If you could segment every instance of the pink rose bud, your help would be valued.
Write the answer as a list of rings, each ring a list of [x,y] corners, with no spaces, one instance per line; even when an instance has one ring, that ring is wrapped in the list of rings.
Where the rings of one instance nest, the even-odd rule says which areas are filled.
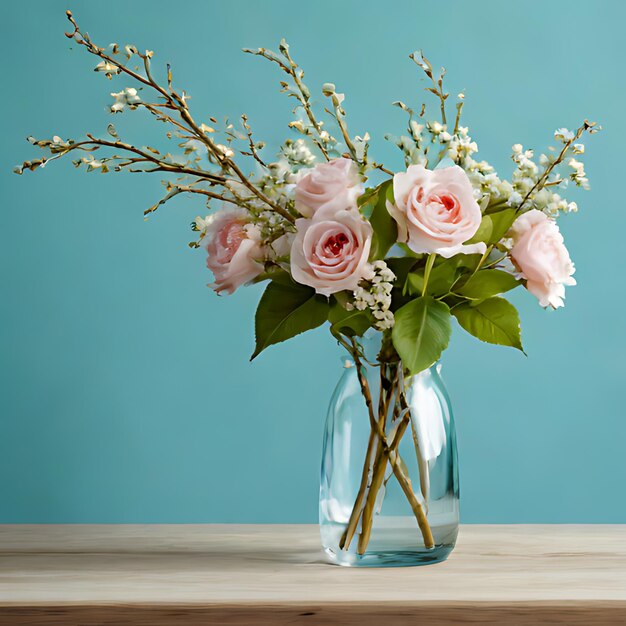
[[[210,285],[217,293],[225,291],[231,294],[240,286],[258,276],[265,269],[262,260],[264,255],[259,240],[248,222],[248,213],[244,210],[222,210],[214,215],[202,241],[208,254],[206,265],[213,273],[216,281]]]
[[[509,255],[526,280],[526,288],[537,297],[541,306],[564,307],[565,285],[575,285],[576,281],[572,276],[575,270],[557,223],[539,210],[533,209],[519,216],[514,223],[510,231],[514,244]]]
[[[312,219],[297,219],[296,224],[297,232],[291,248],[291,272],[295,281],[313,287],[317,292],[326,296],[344,290],[355,290],[359,282],[364,278],[372,278],[373,272],[368,260],[371,244],[372,228],[368,221],[363,219],[356,208],[336,210],[327,205],[318,210]]]
[[[480,225],[482,217],[480,208],[474,197],[471,184],[464,170],[458,166],[449,167],[431,171],[420,165],[410,165],[405,173],[399,173],[394,176],[393,183],[395,204],[387,202],[387,209],[398,224],[398,240],[403,243],[407,243],[410,249],[417,253],[436,253],[447,258],[459,254],[485,253],[486,245],[482,242],[469,245],[462,245],[474,236]]]
[[[302,216],[310,218],[320,207],[328,205],[337,209],[342,209],[352,206],[362,190],[359,184],[359,180],[355,165],[350,159],[338,158],[325,163],[319,164],[310,170],[300,178],[296,185],[295,194],[295,208]]]

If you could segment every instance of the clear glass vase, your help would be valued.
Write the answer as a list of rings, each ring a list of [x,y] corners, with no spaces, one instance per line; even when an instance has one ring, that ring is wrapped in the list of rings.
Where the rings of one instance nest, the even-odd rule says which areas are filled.
[[[386,361],[382,356],[380,332],[359,343],[353,342],[361,356],[346,362],[344,371],[331,399],[324,436],[319,509],[322,544],[331,562],[346,566],[376,567],[421,565],[445,560],[454,547],[458,531],[459,515],[459,491],[456,441],[451,405],[437,365],[412,377],[407,376],[400,361]]]

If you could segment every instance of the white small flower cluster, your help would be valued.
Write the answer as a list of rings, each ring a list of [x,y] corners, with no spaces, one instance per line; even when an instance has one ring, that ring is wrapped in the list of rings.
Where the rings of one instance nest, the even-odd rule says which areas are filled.
[[[556,218],[561,213],[568,213],[577,212],[578,208],[576,202],[569,202],[563,198],[557,193],[552,191],[548,188],[543,188],[532,196],[532,202],[534,207],[542,211],[551,217]]]
[[[450,138],[447,155],[456,163],[461,163],[470,156],[478,151],[477,143],[469,136],[469,131],[468,127],[459,127],[457,133]]]
[[[376,320],[374,324],[375,328],[382,331],[393,327],[395,321],[393,312],[389,310],[391,305],[391,293],[395,276],[384,261],[381,260],[373,262],[372,267],[374,274],[372,278],[365,281],[354,292],[354,303],[347,307],[351,309],[353,308],[363,311],[369,309]]]
[[[447,156],[464,169],[471,181],[476,199],[480,201],[483,196],[488,195],[494,200],[501,200],[508,199],[513,192],[513,188],[510,182],[500,179],[494,168],[485,160],[477,161],[471,156],[478,151],[477,143],[471,139],[468,127],[459,127],[458,131],[452,138],[448,145]]]
[[[114,104],[111,105],[110,110],[113,113],[123,112],[127,106],[132,110],[136,109],[141,100],[138,94],[137,89],[133,88],[126,88],[120,92],[110,94],[115,100]]]
[[[435,138],[441,143],[446,143],[452,141],[453,137],[447,130],[447,126],[436,121],[432,122],[427,122],[426,126],[428,130],[431,134]]]
[[[510,206],[517,206],[522,202],[522,198],[532,189],[538,180],[539,172],[538,165],[533,161],[534,154],[533,150],[525,150],[521,143],[512,145],[512,159],[517,166],[512,175],[512,182],[515,193],[509,199]]]
[[[397,101],[394,105],[409,113],[409,135],[400,135],[399,137],[389,134],[385,135],[385,140],[391,142],[404,153],[404,164],[408,167],[411,165],[421,165],[425,166],[429,163],[423,149],[424,138],[422,134],[426,126],[417,122],[412,116],[413,112],[403,102]]]
[[[285,159],[279,159],[279,160],[268,164],[269,175],[266,182],[272,189],[272,185],[294,185],[297,181],[297,176],[289,162]]]
[[[268,164],[268,173],[257,182],[267,196],[281,204],[284,204],[293,200],[293,189],[298,180],[300,172],[315,164],[316,158],[304,139],[293,140],[289,139],[284,142],[279,151],[277,160]]]
[[[319,122],[320,126],[319,130],[314,130],[309,122],[304,122],[302,119],[292,121],[287,125],[291,128],[306,136],[311,137],[315,136],[319,138],[323,145],[328,146],[335,143],[336,141],[328,132],[320,127],[324,124]]]
[[[500,200],[509,199],[514,192],[513,188],[510,182],[499,178],[493,166],[484,160],[479,162],[468,156],[463,162],[463,167],[467,174],[474,189],[474,194],[478,201],[485,195],[489,195],[492,200]]]
[[[584,189],[589,190],[589,182],[585,172],[584,165],[581,161],[579,161],[571,157],[568,162],[568,166],[574,170],[570,177],[576,185]],[[580,154],[583,152],[577,152]],[[584,152],[584,146],[583,149]]]
[[[296,140],[287,140],[280,149],[281,154],[290,165],[298,167],[300,166],[307,167],[311,166],[315,161],[315,156],[311,151],[303,139],[298,139]]]
[[[286,233],[286,224],[284,218],[272,211],[265,210],[258,213],[251,214],[251,224],[258,232],[257,240],[268,246],[280,256],[287,253],[280,244],[278,246],[272,245]]]
[[[412,121],[418,128],[416,135],[412,131],[412,137],[404,135],[398,137],[390,134],[385,135],[385,139],[391,142],[399,148],[404,153],[405,163],[407,167],[411,165],[420,164],[426,166],[427,159],[422,150],[420,133],[424,127]]]
[[[521,144],[515,144],[512,148],[512,159],[517,165],[512,177],[514,190],[509,197],[508,204],[515,207],[519,206],[523,200],[536,184],[540,176],[539,168],[533,159],[534,154],[532,150],[525,150]],[[552,217],[556,217],[561,212],[565,213],[576,212],[578,208],[576,202],[569,202],[551,189],[554,187],[544,187],[531,195],[532,205]],[[554,157],[542,153],[539,158],[540,165],[544,168],[549,167],[554,161]],[[557,175],[549,181],[553,186],[566,187],[567,180],[561,181]],[[556,134],[566,137],[565,142],[574,136],[566,129],[559,129]],[[573,176],[578,175],[579,171],[574,166],[570,164],[576,171]],[[583,168],[581,172],[584,181],[584,170]],[[582,166],[581,162],[575,164]]]

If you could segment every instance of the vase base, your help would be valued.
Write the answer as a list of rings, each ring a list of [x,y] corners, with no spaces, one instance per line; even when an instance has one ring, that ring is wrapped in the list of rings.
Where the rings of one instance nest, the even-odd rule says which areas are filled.
[[[340,550],[336,552],[329,548],[325,548],[325,553],[332,564],[348,567],[407,567],[433,564],[445,561],[453,549],[454,545],[440,545],[431,549],[399,551],[395,550],[387,551],[367,551],[363,556],[353,553]]]

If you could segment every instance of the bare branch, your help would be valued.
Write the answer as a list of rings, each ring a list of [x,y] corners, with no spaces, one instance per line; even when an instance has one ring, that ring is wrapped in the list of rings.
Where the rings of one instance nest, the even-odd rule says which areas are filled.
[[[438,97],[440,101],[440,105],[442,124],[446,125],[447,123],[446,119],[445,102],[449,95],[443,91],[443,79],[446,73],[445,68],[441,68],[440,74],[438,78],[435,78],[432,65],[424,55],[422,51],[411,53],[409,56],[425,73],[427,77],[431,80],[433,87],[429,87],[425,89]]]

